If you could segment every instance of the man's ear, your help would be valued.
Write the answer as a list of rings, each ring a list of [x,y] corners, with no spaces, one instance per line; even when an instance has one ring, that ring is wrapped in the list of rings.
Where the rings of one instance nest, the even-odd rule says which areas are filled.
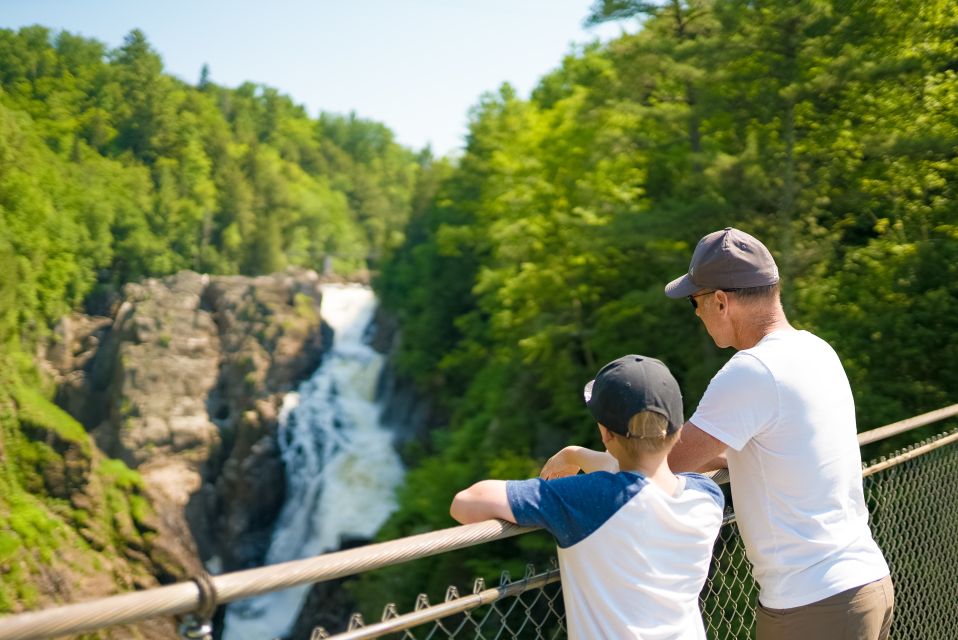
[[[715,303],[718,305],[719,311],[724,311],[727,305],[728,301],[728,297],[725,291],[719,290],[715,294]]]

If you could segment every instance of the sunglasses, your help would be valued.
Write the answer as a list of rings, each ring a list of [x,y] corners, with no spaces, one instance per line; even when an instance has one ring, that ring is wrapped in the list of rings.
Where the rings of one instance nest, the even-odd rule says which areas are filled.
[[[728,293],[732,293],[737,291],[740,289],[717,289],[715,290],[709,291],[702,293],[697,294],[689,295],[687,297],[693,309],[698,309],[698,304],[696,298],[699,297],[715,293],[720,290]]]

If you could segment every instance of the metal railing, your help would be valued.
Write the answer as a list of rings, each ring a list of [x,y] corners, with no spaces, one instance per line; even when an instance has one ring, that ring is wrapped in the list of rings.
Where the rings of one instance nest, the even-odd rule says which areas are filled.
[[[958,638],[958,535],[958,450],[958,429],[930,438],[863,467],[864,490],[870,513],[870,527],[890,566],[896,593],[895,616],[892,628],[893,638]],[[355,614],[344,632],[332,636],[323,628],[314,629],[313,639],[346,640],[387,637],[409,640],[421,638],[564,638],[564,615],[557,569],[537,574],[530,567],[525,578],[517,583],[504,582],[496,599],[480,601],[448,595],[444,604],[424,607],[422,594],[414,611],[401,616],[392,602],[387,606],[381,622],[367,626]],[[728,512],[716,543],[710,573],[699,599],[708,638],[725,640],[752,638],[757,591],[733,513]],[[901,433],[900,424],[913,429],[931,422],[914,419],[883,428],[887,437]],[[860,441],[875,442],[872,431],[860,434]],[[958,405],[949,413],[936,412],[942,419],[958,414]]]
[[[958,447],[949,446],[958,440],[958,429],[914,446],[864,468],[866,497],[870,506],[872,529],[891,566],[897,593],[894,637],[958,637],[958,536]],[[160,617],[211,611],[214,606],[296,586],[325,581],[523,534],[534,530],[499,521],[486,521],[290,562],[86,602],[0,618],[0,640],[29,640],[85,633]],[[538,575],[530,569],[521,581],[504,580],[493,590],[478,582],[473,595],[461,597],[454,591],[447,592],[447,602],[432,606],[421,596],[414,611],[400,616],[394,604],[387,605],[382,622],[367,627],[355,615],[344,633],[333,636],[318,628],[313,638],[371,638],[399,632],[404,637],[548,638],[564,636],[564,616],[558,572],[554,569]],[[732,513],[728,515],[717,542],[711,575],[701,596],[709,638],[748,638],[752,626],[755,587]],[[861,445],[957,415],[958,404],[858,435]],[[923,628],[932,628],[934,633],[922,634]]]

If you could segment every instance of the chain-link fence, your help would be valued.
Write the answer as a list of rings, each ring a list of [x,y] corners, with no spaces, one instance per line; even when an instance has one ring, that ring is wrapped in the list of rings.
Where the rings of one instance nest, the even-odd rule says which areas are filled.
[[[958,441],[958,429],[918,444],[865,466],[864,489],[871,515],[871,529],[890,566],[897,596],[891,636],[897,640],[958,638]],[[461,596],[451,588],[444,603],[431,606],[421,595],[414,611],[401,616],[393,604],[388,606],[381,622],[368,626],[355,616],[346,631],[333,637],[320,627],[313,632],[313,639],[401,638],[405,640],[458,638],[485,639],[565,638],[566,632],[558,569],[536,574],[530,567],[522,580],[512,581],[505,575],[498,588],[488,589],[478,580],[472,596]],[[729,514],[718,538],[710,574],[700,598],[708,638],[718,640],[752,638],[757,590],[733,514]]]
[[[872,530],[890,565],[895,589],[896,608],[891,637],[898,639],[958,639],[958,443],[957,430],[952,432],[950,443],[890,466],[864,479],[865,490],[870,509]],[[912,450],[931,447],[947,438],[939,438],[914,446]]]

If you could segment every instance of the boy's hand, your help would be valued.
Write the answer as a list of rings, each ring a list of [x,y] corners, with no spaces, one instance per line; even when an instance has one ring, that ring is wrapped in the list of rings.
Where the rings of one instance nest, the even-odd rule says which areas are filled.
[[[540,478],[548,480],[570,476],[578,474],[582,467],[577,461],[576,451],[581,447],[569,446],[564,448],[550,458],[545,464],[540,472]]]
[[[619,465],[617,460],[607,452],[600,452],[577,446],[568,446],[561,450],[547,461],[540,472],[540,478],[547,480],[576,475],[580,470],[586,473],[591,473],[595,471],[606,471],[614,473],[619,471]]]

